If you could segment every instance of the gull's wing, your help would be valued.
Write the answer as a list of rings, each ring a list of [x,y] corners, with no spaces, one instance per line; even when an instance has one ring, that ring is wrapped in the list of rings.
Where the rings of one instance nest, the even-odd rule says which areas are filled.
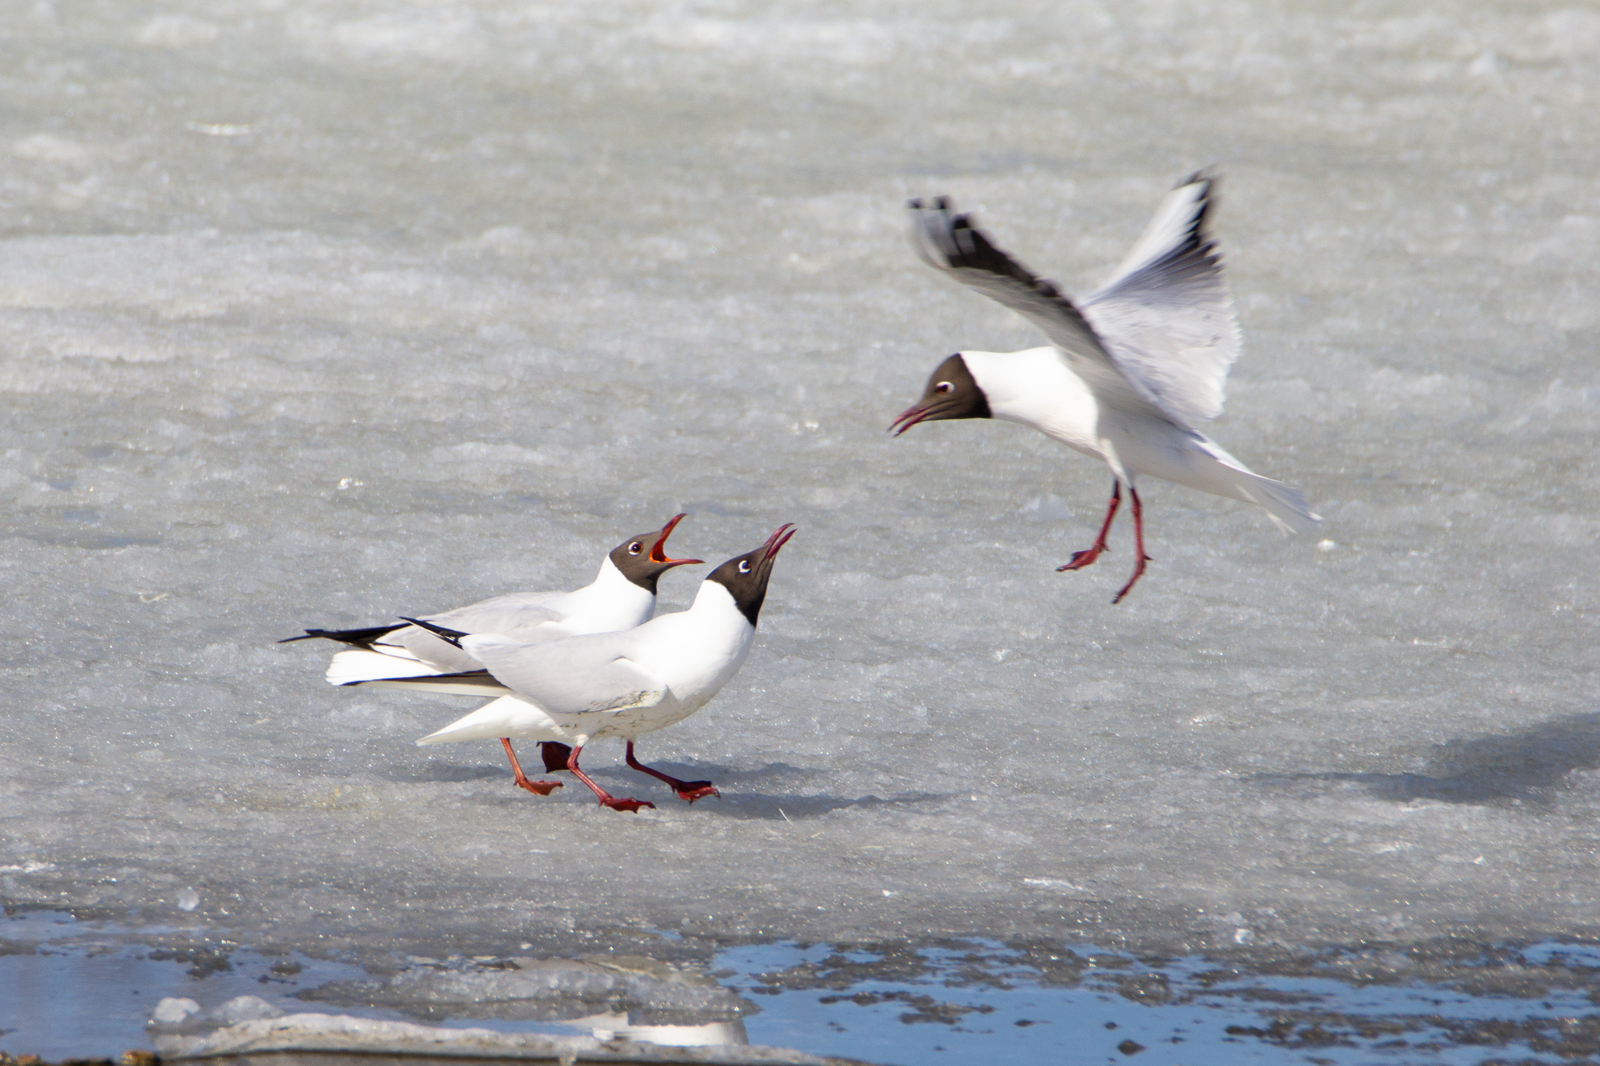
[[[548,643],[526,644],[493,634],[461,637],[462,648],[483,664],[498,681],[556,716],[650,707],[660,703],[667,693],[667,684],[654,674],[626,656],[626,643],[616,639],[617,634],[601,634]]]
[[[457,632],[496,633],[527,643],[534,643],[571,636],[562,623],[568,615],[539,602],[528,594],[517,593],[498,597],[475,604],[426,617],[430,621]],[[458,672],[476,669],[482,665],[459,648],[416,626],[405,626],[383,640],[387,643],[398,644],[417,659],[440,670]]]
[[[1082,312],[1118,365],[1156,397],[1163,408],[1191,421],[1210,421],[1222,412],[1225,377],[1240,351],[1240,337],[1232,305],[1223,280],[1221,257],[1207,227],[1215,201],[1216,179],[1201,171],[1186,179],[1164,198],[1143,235],[1103,287],[1082,301]]]
[[[420,616],[447,628],[463,632],[487,632],[510,634],[517,629],[532,628],[551,622],[561,623],[568,617],[568,613],[552,606],[547,602],[564,594],[536,593],[513,593],[495,597],[467,606],[432,615]]]
[[[1171,418],[1171,414],[1163,410],[1156,395],[1118,363],[1114,351],[1109,351],[1088,321],[1054,283],[1038,277],[996,245],[963,214],[953,214],[953,205],[947,197],[938,197],[928,205],[919,200],[910,201],[915,249],[924,261],[1021,315],[1041,330],[1064,357],[1070,369],[1082,379],[1100,402],[1125,411]]]

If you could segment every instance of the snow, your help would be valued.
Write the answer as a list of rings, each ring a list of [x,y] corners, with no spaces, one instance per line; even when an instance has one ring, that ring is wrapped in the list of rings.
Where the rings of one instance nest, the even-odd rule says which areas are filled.
[[[997,3],[764,4],[173,0],[153,9],[43,2],[0,9],[0,79],[12,108],[0,147],[0,359],[6,729],[0,733],[0,902],[109,916],[147,935],[336,951],[575,953],[661,931],[716,940],[1039,935],[1183,950],[1594,933],[1600,805],[1594,435],[1600,424],[1595,13],[1550,5],[1317,5]],[[1119,260],[1172,180],[1211,162],[1225,175],[1217,224],[1246,340],[1215,438],[1259,472],[1301,486],[1326,521],[1316,537],[1282,538],[1253,510],[1163,484],[1142,485],[1153,568],[1125,604],[1108,604],[1131,560],[1127,526],[1092,570],[1052,572],[1091,538],[1110,486],[1103,470],[1017,426],[956,422],[883,433],[945,354],[1037,344],[1027,326],[918,264],[905,241],[904,198],[949,192],[1025,262],[1082,294]],[[371,625],[516,589],[581,585],[610,545],[681,510],[673,549],[717,562],[795,521],[747,667],[704,712],[640,744],[641,759],[724,792],[689,808],[598,744],[584,763],[602,785],[660,805],[636,816],[600,810],[575,782],[545,800],[515,790],[496,744],[418,750],[412,742],[472,707],[460,699],[328,689],[321,649],[272,643],[307,626]],[[699,568],[663,580],[663,609],[687,605]]]

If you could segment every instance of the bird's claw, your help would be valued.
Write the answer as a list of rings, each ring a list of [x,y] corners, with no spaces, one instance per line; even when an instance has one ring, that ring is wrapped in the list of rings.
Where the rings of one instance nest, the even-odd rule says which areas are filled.
[[[709,781],[682,782],[675,790],[680,798],[691,804],[697,800],[709,796],[716,796],[720,799],[720,791]]]
[[[564,787],[563,782],[553,781],[533,781],[525,778],[513,782],[519,787],[541,796],[549,796],[554,789]]]

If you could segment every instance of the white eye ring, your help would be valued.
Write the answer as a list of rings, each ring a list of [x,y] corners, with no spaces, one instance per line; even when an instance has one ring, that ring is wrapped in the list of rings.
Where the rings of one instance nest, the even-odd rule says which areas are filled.
[[[946,394],[953,390],[953,386],[951,382],[945,381],[941,381],[936,384],[934,392]]]
[[[642,542],[634,542],[628,546],[628,553],[631,555],[638,555],[642,550]]]
[[[749,560],[745,559],[740,561],[737,568],[739,573],[744,574],[750,573],[751,569]]]

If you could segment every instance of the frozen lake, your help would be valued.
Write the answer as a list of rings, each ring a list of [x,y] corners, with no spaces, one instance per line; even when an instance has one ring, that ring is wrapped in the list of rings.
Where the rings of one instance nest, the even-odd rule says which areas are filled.
[[[723,945],[1027,938],[1168,953],[1584,938],[1600,933],[1600,580],[1597,575],[1600,297],[1600,12],[1561,4],[1248,4],[876,3],[548,4],[502,0],[168,0],[159,6],[23,0],[0,7],[0,358],[6,728],[0,732],[0,902],[109,920],[150,942],[214,940],[323,957],[579,954],[664,931]],[[1206,163],[1225,176],[1216,224],[1246,340],[1214,437],[1256,470],[1303,488],[1326,522],[1313,537],[1281,538],[1257,510],[1154,481],[1142,485],[1153,567],[1126,603],[1109,605],[1133,558],[1126,524],[1092,570],[1053,573],[1092,538],[1111,481],[1104,469],[1017,425],[965,421],[884,434],[947,353],[1038,344],[1029,326],[918,263],[905,239],[904,198],[949,192],[1027,264],[1084,294],[1119,260],[1170,183]],[[413,746],[475,704],[464,698],[330,689],[321,648],[272,643],[307,626],[374,625],[515,589],[582,585],[609,546],[683,511],[673,550],[720,562],[792,520],[749,664],[703,713],[640,744],[640,757],[724,792],[688,808],[598,743],[584,761],[599,782],[659,804],[635,817],[599,809],[575,782],[545,800],[515,790],[497,745]],[[662,580],[663,609],[687,606],[701,567]]]

